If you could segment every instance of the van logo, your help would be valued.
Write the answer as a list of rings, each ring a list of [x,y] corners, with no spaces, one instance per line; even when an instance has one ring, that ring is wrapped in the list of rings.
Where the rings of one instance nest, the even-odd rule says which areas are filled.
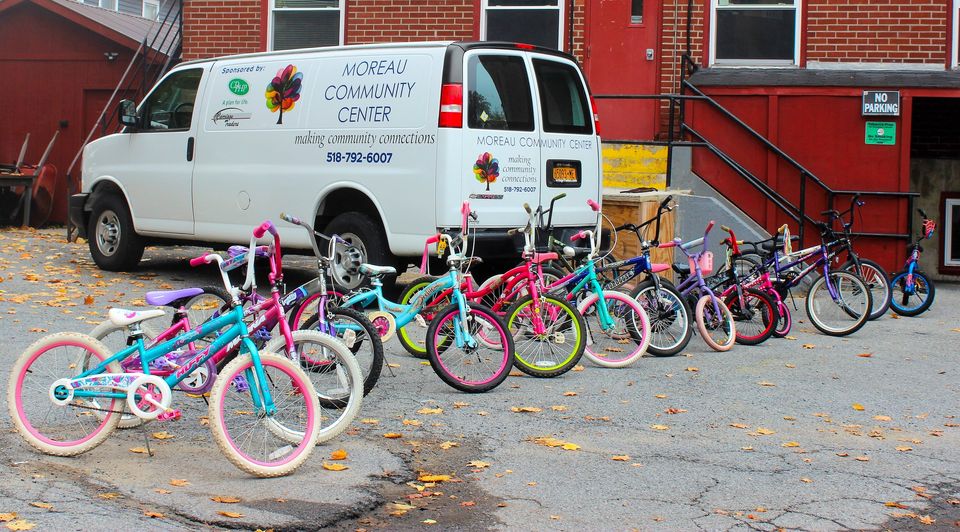
[[[291,64],[277,71],[276,75],[267,86],[265,92],[266,106],[272,112],[280,112],[276,125],[282,125],[283,113],[292,111],[300,97],[303,75],[294,65]]]
[[[486,191],[490,192],[490,184],[496,181],[499,176],[499,163],[497,159],[492,156],[490,152],[483,152],[477,159],[473,167],[474,176],[477,181],[481,183],[486,183]]]
[[[249,91],[249,85],[244,79],[235,78],[230,81],[228,85],[230,91],[235,94],[239,96],[246,95]]]
[[[239,108],[225,108],[216,112],[211,120],[216,124],[220,122],[227,126],[237,126],[237,120],[245,120],[251,118],[251,113],[247,112],[243,112],[243,110]]]

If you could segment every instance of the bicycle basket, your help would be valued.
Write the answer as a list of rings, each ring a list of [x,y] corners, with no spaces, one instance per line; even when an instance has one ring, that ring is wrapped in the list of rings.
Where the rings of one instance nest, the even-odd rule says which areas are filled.
[[[713,253],[710,251],[706,251],[699,256],[699,264],[702,275],[707,276],[713,272],[714,263],[713,265]],[[693,273],[696,269],[696,265],[692,256],[688,258],[690,270]]]

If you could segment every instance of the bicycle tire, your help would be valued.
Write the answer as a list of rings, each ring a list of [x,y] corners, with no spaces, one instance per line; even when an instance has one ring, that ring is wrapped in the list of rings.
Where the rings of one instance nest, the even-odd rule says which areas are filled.
[[[240,390],[233,384],[242,374],[253,379],[253,359],[250,353],[238,356],[224,367],[211,392],[208,414],[213,439],[227,459],[239,469],[257,477],[266,478],[285,476],[299,468],[309,457],[317,443],[321,416],[316,393],[306,373],[293,362],[282,356],[264,351],[258,354],[269,384],[269,388],[278,410],[272,415],[263,415],[253,403],[250,390]],[[262,442],[264,457],[251,456],[253,450],[241,449],[241,445],[255,439]],[[300,428],[300,420],[304,419],[299,441],[293,442],[276,434],[281,430],[290,435]],[[246,435],[242,441],[232,436],[234,421],[242,427],[235,430]],[[258,426],[263,430],[257,435],[252,435],[253,428],[242,428]],[[292,400],[303,398],[303,406],[293,404]],[[263,384],[249,383],[255,389],[260,389]]]
[[[872,321],[884,315],[890,309],[893,293],[890,282],[890,277],[884,269],[878,264],[872,260],[860,258],[861,267],[858,272],[855,263],[851,260],[841,265],[839,269],[843,270],[850,271],[859,276],[871,290],[873,299],[873,305],[869,319]]]
[[[586,325],[582,316],[576,308],[564,299],[542,293],[539,297],[539,305],[535,305],[531,295],[521,297],[507,310],[505,321],[514,341],[515,351],[514,367],[531,376],[547,378],[559,376],[572,369],[582,357],[586,343]],[[533,324],[529,322],[537,306],[547,332],[539,337],[532,330]],[[572,345],[572,350],[561,346]],[[554,346],[558,346],[559,352],[554,350]]]
[[[289,311],[288,324],[291,330],[295,330],[307,328],[304,324],[312,317],[316,314],[316,303],[324,294],[320,292],[318,283],[314,283],[314,289],[311,291]],[[331,301],[335,304],[343,299],[344,294],[328,287],[327,291],[325,294],[328,298],[328,305]],[[359,311],[362,309],[352,309]]]
[[[459,357],[462,363],[470,356],[469,363],[464,363],[462,368],[453,366],[457,357],[450,353],[451,349],[461,349],[452,342],[453,332],[460,315],[460,307],[456,304],[452,304],[441,310],[431,322],[427,335],[427,350],[433,370],[446,384],[458,390],[470,393],[481,393],[494,389],[505,380],[514,364],[514,345],[513,340],[501,318],[489,308],[472,302],[467,302],[468,319],[472,320],[469,324],[471,334],[475,334],[481,327],[492,330],[498,337],[496,342],[479,341],[477,347],[471,348]],[[494,371],[476,370],[486,359]],[[486,356],[480,351],[481,347],[490,350],[490,355]],[[468,373],[479,375],[475,378],[467,377]]]
[[[627,294],[615,291],[603,291],[602,294],[591,293],[577,306],[584,317],[589,335],[584,353],[585,357],[596,365],[609,368],[620,368],[630,365],[643,356],[647,350],[650,342],[650,323],[647,314],[639,303]],[[615,322],[614,326],[609,330],[603,330],[596,307],[601,296]],[[617,353],[624,353],[627,348],[618,346],[630,346],[632,342],[634,347],[626,355],[618,357]],[[613,341],[607,346],[607,340]]]
[[[769,295],[759,290],[751,288],[742,289],[744,302],[749,307],[745,311],[740,308],[740,300],[735,289],[726,298],[724,302],[732,314],[736,323],[736,343],[743,345],[758,345],[771,337],[779,319],[779,313],[776,309],[776,305]],[[758,327],[749,324],[755,324],[758,317],[760,321]]]
[[[45,454],[59,456],[74,456],[88,451],[98,446],[115,430],[121,419],[121,412],[127,402],[121,399],[111,399],[108,405],[102,406],[77,399],[61,406],[54,404],[48,392],[58,378],[68,378],[78,375],[83,369],[76,366],[76,361],[87,352],[101,361],[107,360],[113,354],[102,343],[85,334],[63,332],[49,335],[37,340],[22,353],[12,366],[7,388],[8,410],[16,430],[32,447]],[[63,422],[57,430],[71,430],[77,427],[82,434],[75,436],[63,436],[57,439],[46,433],[53,432],[55,420],[51,421],[51,414],[62,414]],[[53,360],[57,373],[52,370],[36,370],[33,365],[46,354],[52,354],[44,360],[51,360],[58,352],[63,355],[62,360]],[[46,413],[32,421],[27,411],[43,404],[47,405]],[[106,368],[109,373],[123,373],[120,364],[116,361],[109,364]],[[101,417],[93,415],[90,408],[104,408],[109,411]],[[68,348],[81,348],[84,354],[71,355]],[[41,421],[52,425],[41,429],[34,425]],[[37,377],[37,384],[25,383],[28,377]],[[23,397],[25,392],[36,391],[36,396]],[[86,423],[86,419],[96,420],[96,424]]]
[[[429,358],[426,346],[427,329],[438,309],[435,307],[444,308],[448,303],[447,299],[437,305],[433,305],[430,309],[418,313],[422,320],[413,320],[402,327],[398,327],[397,336],[404,349],[414,357],[425,360]],[[434,276],[422,276],[409,283],[400,294],[399,303],[403,305],[408,305],[410,300],[421,290],[439,278]]]
[[[890,285],[894,295],[891,299],[891,307],[895,313],[902,316],[913,317],[918,315],[928,310],[934,301],[935,293],[935,286],[932,280],[924,273],[916,269],[913,274],[915,286],[914,295],[920,292],[916,287],[922,285],[925,289],[926,297],[917,296],[920,298],[920,303],[915,306],[909,306],[904,302],[909,300],[911,294],[904,293],[907,273],[906,271],[895,273]]]
[[[688,344],[692,336],[691,311],[684,298],[667,279],[659,279],[661,291],[654,295],[655,285],[652,279],[641,280],[629,295],[639,302],[646,312],[650,321],[651,331],[651,337],[647,352],[658,357],[674,356],[682,351]]]
[[[348,308],[333,307],[326,311],[329,323],[327,329],[319,331],[327,334],[336,333],[336,337],[347,347],[357,360],[363,374],[364,384],[364,396],[368,395],[378,381],[384,362],[383,344],[372,323],[364,314]],[[316,328],[319,315],[314,314],[303,325],[305,330],[312,330]],[[357,332],[354,328],[348,329],[338,326],[338,321],[352,321],[361,332]],[[366,345],[370,349],[363,349]],[[361,356],[361,349],[365,350]]]
[[[792,328],[792,313],[787,304],[786,301],[774,299],[777,305],[776,309],[778,314],[778,319],[777,324],[772,335],[778,338],[785,338],[790,332]]]
[[[852,287],[851,297],[861,294],[864,301],[854,302],[852,297],[850,302],[837,303],[830,295],[826,283],[827,277],[821,274],[811,286],[806,299],[806,312],[811,322],[819,331],[830,336],[846,336],[855,332],[864,326],[869,318],[872,307],[872,293],[863,281],[853,273],[839,270],[833,270],[827,273],[833,280],[834,286],[841,288],[848,284]],[[832,327],[826,324],[826,316],[829,310],[839,309],[851,322],[840,316],[842,323],[848,324]],[[825,300],[821,302],[821,290],[826,290],[830,303]]]
[[[698,330],[705,343],[712,349],[719,352],[725,352],[732,348],[736,340],[736,328],[732,313],[719,298],[715,299],[722,316],[714,316],[715,311],[712,304],[713,298],[708,294],[698,298],[695,311],[695,319]],[[714,339],[714,333],[719,335]]]

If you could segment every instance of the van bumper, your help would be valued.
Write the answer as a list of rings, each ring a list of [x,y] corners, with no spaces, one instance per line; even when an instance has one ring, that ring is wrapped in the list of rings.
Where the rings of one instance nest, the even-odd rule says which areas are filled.
[[[69,199],[68,206],[68,214],[71,224],[77,228],[79,237],[86,238],[88,212],[87,214],[84,209],[87,203],[88,193],[73,194]]]

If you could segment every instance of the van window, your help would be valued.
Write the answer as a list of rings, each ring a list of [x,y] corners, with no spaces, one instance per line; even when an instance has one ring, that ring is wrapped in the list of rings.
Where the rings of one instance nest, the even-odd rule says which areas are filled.
[[[468,64],[468,124],[470,128],[481,129],[529,131],[534,130],[532,97],[524,59],[519,56],[485,55],[475,55],[470,58]]]
[[[179,71],[172,74],[162,81],[144,102],[140,109],[143,122],[141,130],[182,130],[190,128],[195,101],[203,70],[198,68]]]
[[[557,62],[534,59],[534,67],[541,104],[544,124],[543,128],[545,132],[593,134],[593,125],[589,115],[589,108],[581,79],[576,69],[571,65]]]

